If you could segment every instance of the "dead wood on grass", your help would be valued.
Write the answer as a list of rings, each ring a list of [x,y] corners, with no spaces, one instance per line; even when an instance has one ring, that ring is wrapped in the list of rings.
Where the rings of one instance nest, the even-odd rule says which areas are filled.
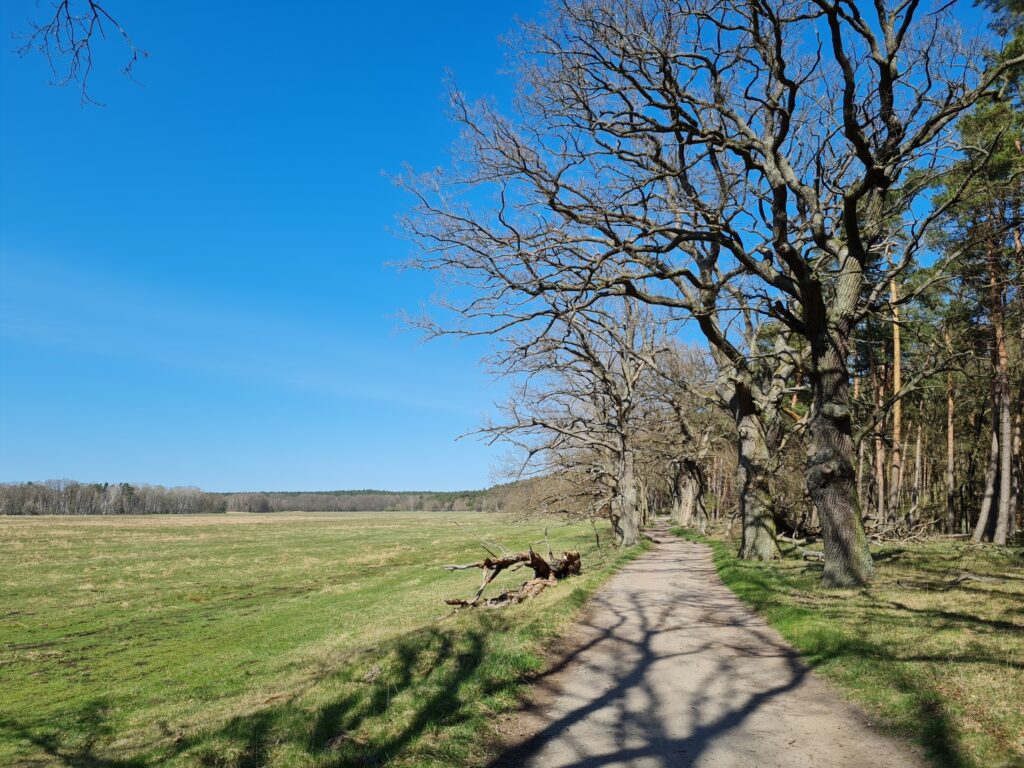
[[[451,564],[443,566],[446,570],[455,571],[477,568],[483,571],[481,584],[475,595],[470,600],[455,598],[445,600],[446,604],[459,608],[483,606],[488,607],[499,607],[522,602],[539,594],[568,576],[579,574],[582,566],[580,552],[565,551],[557,561],[551,562],[535,552],[531,546],[527,551],[498,557],[489,557],[477,562],[464,564]],[[489,598],[483,598],[484,591],[504,570],[511,572],[525,566],[533,570],[534,576],[519,587]],[[554,559],[549,547],[549,558]]]

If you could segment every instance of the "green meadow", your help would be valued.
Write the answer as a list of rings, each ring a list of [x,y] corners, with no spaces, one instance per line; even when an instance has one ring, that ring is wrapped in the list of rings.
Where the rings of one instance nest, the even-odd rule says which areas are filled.
[[[473,513],[290,514],[135,517],[0,517],[0,766],[231,766],[466,765],[486,759],[493,715],[514,708],[524,681],[544,667],[544,647],[568,626],[587,595],[626,555],[597,551],[592,527]],[[582,551],[585,575],[563,583],[522,606],[451,613],[443,598],[471,596],[480,582],[479,570],[449,573],[440,564],[476,561],[485,555],[480,538],[518,550],[542,539],[547,524],[552,549]],[[519,585],[529,571],[504,574],[491,589]]]

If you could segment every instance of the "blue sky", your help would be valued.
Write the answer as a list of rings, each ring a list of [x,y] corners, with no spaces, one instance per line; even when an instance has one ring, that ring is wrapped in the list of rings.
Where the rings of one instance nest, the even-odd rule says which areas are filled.
[[[504,390],[476,364],[486,350],[483,342],[421,342],[416,333],[402,330],[397,315],[430,299],[435,279],[386,266],[409,255],[410,245],[394,236],[395,218],[411,203],[384,174],[444,164],[456,131],[446,118],[445,73],[449,68],[470,95],[508,98],[511,87],[498,37],[513,28],[515,14],[534,15],[540,3],[413,2],[304,4],[109,1],[107,5],[150,56],[136,67],[140,87],[118,74],[126,55],[113,41],[99,49],[90,93],[105,107],[81,107],[76,87],[54,88],[44,60],[14,56],[12,38],[47,9],[33,0],[4,0],[0,33],[9,44],[0,57],[0,335],[0,481],[55,478],[198,485],[207,489],[466,488],[487,486],[498,451],[456,436],[478,425]]]

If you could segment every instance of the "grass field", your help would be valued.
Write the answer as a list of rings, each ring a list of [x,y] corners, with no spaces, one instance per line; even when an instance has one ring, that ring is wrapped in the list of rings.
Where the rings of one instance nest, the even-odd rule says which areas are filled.
[[[734,544],[712,540],[718,573],[737,594],[763,614],[814,666],[892,730],[921,742],[935,765],[953,767],[1024,766],[1024,551],[950,542],[886,545],[874,551],[878,575],[869,589],[825,591],[818,586],[822,566],[803,562],[795,553],[780,563],[756,563],[737,560]]]
[[[552,548],[581,550],[586,573],[527,604],[499,610],[465,611],[448,619],[443,597],[469,597],[479,583],[478,570],[449,574],[437,564],[478,560],[483,554],[477,535],[491,538],[517,550],[542,537],[544,522],[517,523],[495,515],[379,513],[88,518],[0,518],[0,765],[128,767],[159,765],[247,766],[466,765],[483,759],[490,715],[512,706],[521,681],[543,665],[542,644],[567,627],[577,607],[623,556],[597,556],[590,526],[550,527]],[[520,583],[521,572],[499,578],[496,586]]]

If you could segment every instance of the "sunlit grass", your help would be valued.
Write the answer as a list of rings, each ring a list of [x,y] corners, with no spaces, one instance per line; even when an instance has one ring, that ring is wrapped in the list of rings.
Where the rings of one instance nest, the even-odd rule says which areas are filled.
[[[551,547],[582,551],[586,573],[522,606],[450,614],[443,597],[472,595],[480,579],[476,570],[451,574],[436,566],[482,557],[479,535],[520,550],[540,537],[545,524],[482,514],[417,514],[382,513],[134,518],[0,518],[0,765],[81,765],[90,766],[207,765],[239,766],[464,765],[481,756],[490,714],[513,706],[521,682],[542,667],[545,641],[566,629],[577,606],[622,558],[596,552],[591,527],[550,525]],[[494,588],[517,584],[526,577],[520,572],[501,577]]]
[[[884,725],[921,743],[937,766],[1024,766],[1024,554],[1019,550],[946,542],[884,545],[874,551],[878,575],[871,587],[860,590],[823,590],[818,584],[822,566],[803,562],[795,553],[778,564],[738,561],[733,543],[711,540],[720,576],[739,596],[759,611],[821,672],[867,708]]]

